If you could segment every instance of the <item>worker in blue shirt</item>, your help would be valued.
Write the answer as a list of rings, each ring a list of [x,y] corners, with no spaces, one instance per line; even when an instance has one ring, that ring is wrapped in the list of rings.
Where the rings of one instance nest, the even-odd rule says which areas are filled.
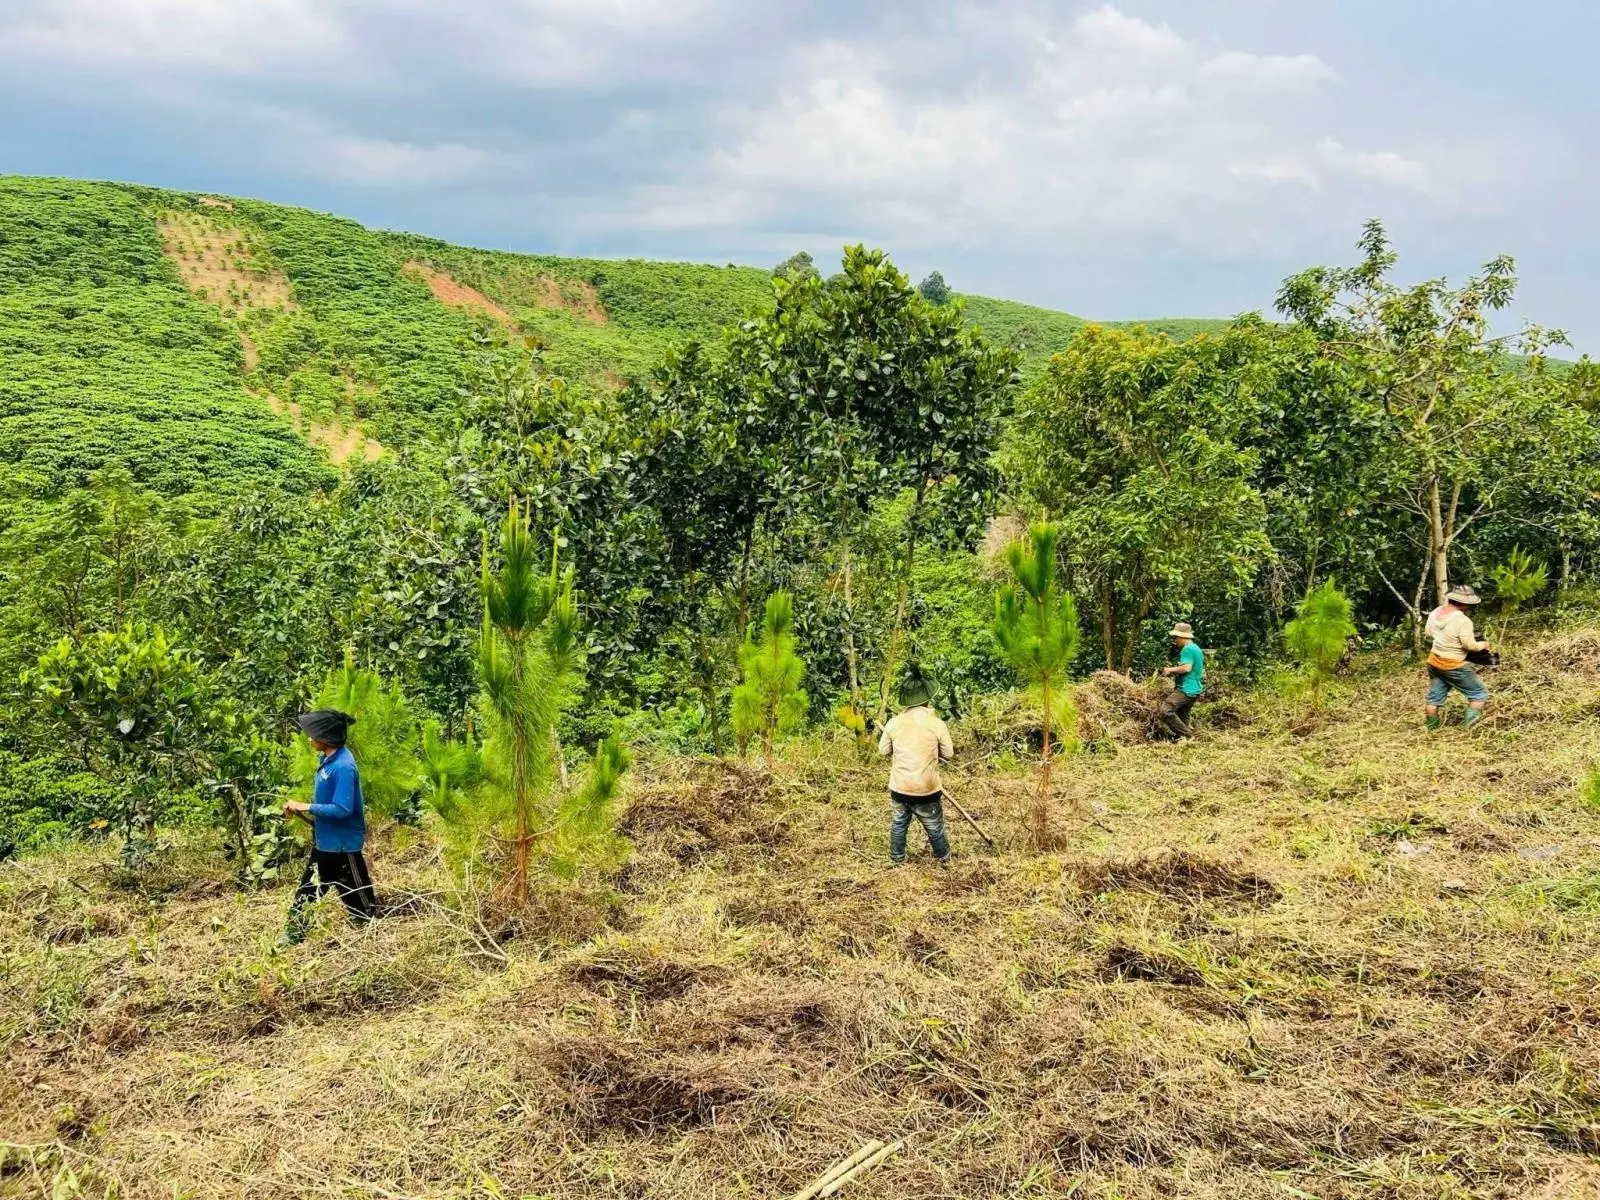
[[[1190,712],[1204,691],[1205,653],[1196,643],[1191,625],[1186,622],[1178,622],[1170,632],[1178,651],[1179,663],[1162,669],[1164,675],[1177,678],[1176,688],[1162,705],[1161,720],[1168,730],[1179,740],[1193,737],[1193,731],[1189,722]]]
[[[346,744],[349,728],[356,718],[335,709],[320,709],[300,715],[298,722],[319,757],[311,804],[291,801],[284,806],[284,815],[310,821],[313,827],[313,847],[291,908],[288,938],[297,942],[304,933],[304,907],[331,889],[338,893],[353,920],[362,924],[375,916],[377,907],[372,882],[363,853],[366,828],[362,792],[357,764]]]

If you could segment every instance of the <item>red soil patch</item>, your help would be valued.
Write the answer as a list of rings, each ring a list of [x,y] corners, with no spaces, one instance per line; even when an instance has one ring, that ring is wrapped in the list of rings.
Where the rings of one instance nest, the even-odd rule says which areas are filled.
[[[519,281],[518,291],[535,306],[569,311],[597,325],[608,324],[608,316],[593,285],[586,280],[559,280],[543,275],[529,277]]]
[[[477,290],[460,283],[449,276],[434,270],[419,262],[413,261],[406,264],[406,271],[425,281],[436,300],[446,305],[479,312],[508,327],[515,327],[516,321],[508,312]]]

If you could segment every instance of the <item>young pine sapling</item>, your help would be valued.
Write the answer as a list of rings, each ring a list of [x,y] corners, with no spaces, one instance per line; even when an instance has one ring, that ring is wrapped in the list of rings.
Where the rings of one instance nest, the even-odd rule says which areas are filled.
[[[419,726],[398,683],[386,683],[377,673],[356,667],[353,651],[347,648],[343,667],[330,671],[309,707],[336,709],[357,718],[348,731],[348,746],[359,767],[363,801],[367,810],[375,815],[392,816],[408,806],[424,782],[423,773],[417,757]],[[301,798],[309,800],[318,765],[318,757],[303,734],[296,736],[293,754],[293,775],[300,786]]]
[[[1501,640],[1505,638],[1510,622],[1522,605],[1544,591],[1548,581],[1548,568],[1545,562],[1534,563],[1532,556],[1517,546],[1509,554],[1506,561],[1493,569],[1492,573],[1500,606],[1502,619]]]
[[[1064,680],[1079,645],[1078,616],[1073,598],[1058,588],[1056,559],[1057,527],[1049,522],[1032,525],[1027,539],[1013,542],[1005,553],[1016,582],[998,595],[993,630],[1003,654],[1026,681],[1039,689],[1042,711],[1042,754],[1038,787],[1030,821],[1033,840],[1041,850],[1051,845],[1052,772],[1054,729],[1063,729],[1063,748],[1071,747],[1076,713]]]
[[[740,652],[743,682],[734,689],[732,714],[735,734],[743,754],[753,737],[760,737],[767,766],[771,767],[775,738],[803,724],[810,699],[801,685],[805,667],[794,648],[792,596],[780,590],[767,599],[758,642],[753,625]]]
[[[527,899],[532,850],[539,843],[552,869],[569,874],[584,854],[610,839],[614,801],[629,755],[614,737],[599,745],[589,775],[572,791],[561,788],[555,723],[576,689],[580,656],[578,615],[570,572],[562,575],[553,549],[548,572],[541,569],[527,521],[514,502],[502,527],[500,567],[492,572],[485,546],[482,581],[484,621],[478,656],[482,714],[487,737],[484,752],[486,784],[474,792],[470,820],[501,826],[497,839],[511,846],[510,892],[518,901]]]
[[[1307,594],[1298,607],[1296,617],[1284,627],[1285,642],[1290,652],[1306,671],[1313,711],[1320,711],[1323,688],[1343,657],[1349,638],[1356,633],[1350,600],[1329,580]]]

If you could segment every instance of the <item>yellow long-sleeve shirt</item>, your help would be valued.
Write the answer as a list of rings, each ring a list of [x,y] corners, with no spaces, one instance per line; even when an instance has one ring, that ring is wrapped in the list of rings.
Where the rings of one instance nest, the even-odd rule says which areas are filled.
[[[948,727],[928,706],[917,706],[899,713],[885,724],[879,742],[879,754],[892,757],[889,784],[891,790],[907,796],[926,796],[942,791],[939,762],[953,756],[953,745]]]

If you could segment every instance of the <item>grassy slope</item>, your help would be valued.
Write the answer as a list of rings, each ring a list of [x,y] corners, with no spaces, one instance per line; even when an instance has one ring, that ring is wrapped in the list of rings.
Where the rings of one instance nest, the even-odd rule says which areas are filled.
[[[1363,666],[1308,733],[1266,699],[1244,703],[1242,727],[1202,708],[1203,741],[1076,760],[1061,772],[1064,793],[1082,807],[1063,852],[1035,858],[1005,836],[1030,789],[1009,748],[982,727],[959,729],[953,792],[1003,837],[1000,853],[982,853],[958,824],[954,870],[932,871],[918,842],[909,869],[886,871],[882,771],[835,744],[791,746],[776,782],[707,764],[647,763],[636,774],[627,825],[639,849],[610,902],[555,902],[523,935],[503,944],[419,898],[411,916],[354,933],[336,915],[302,948],[272,951],[287,895],[232,895],[212,867],[173,863],[170,890],[149,901],[116,888],[86,853],[0,867],[0,1137],[25,1144],[44,1181],[65,1161],[94,1194],[118,1178],[127,1197],[481,1196],[781,1198],[869,1137],[909,1141],[856,1195],[986,1198],[1437,1200],[1581,1197],[1600,1180],[1600,817],[1577,806],[1572,785],[1595,760],[1599,631],[1586,631],[1526,651],[1497,673],[1495,722],[1472,736],[1420,730],[1416,673]],[[373,857],[390,898],[447,887],[427,839],[388,834]]]
[[[492,325],[480,314],[444,306],[405,265],[418,260],[485,294],[548,348],[552,364],[580,389],[603,390],[652,366],[671,345],[692,338],[714,339],[721,328],[767,302],[771,285],[764,269],[672,263],[573,259],[473,250],[414,236],[373,231],[341,218],[240,198],[227,210],[203,205],[196,195],[133,186],[0,176],[0,458],[53,483],[77,480],[116,458],[163,491],[252,487],[264,480],[315,479],[320,459],[294,440],[289,423],[266,407],[267,394],[294,404],[306,419],[332,426],[361,425],[391,446],[430,436],[455,401],[469,339]],[[208,302],[189,295],[163,248],[156,221],[174,212],[211,225],[221,241],[249,238],[254,262],[292,287],[293,311],[237,311],[217,294]],[[969,296],[968,312],[992,337],[1025,348],[1029,372],[1035,371],[1084,324],[1079,317],[1001,300]],[[1217,323],[1154,323],[1182,334]],[[247,376],[244,337],[260,355]]]

